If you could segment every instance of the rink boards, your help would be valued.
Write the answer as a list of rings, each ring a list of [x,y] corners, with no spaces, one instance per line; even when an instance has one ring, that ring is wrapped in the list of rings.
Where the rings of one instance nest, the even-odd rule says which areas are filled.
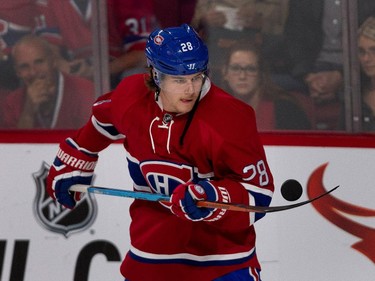
[[[273,135],[264,137],[266,151],[270,167],[273,172],[276,188],[272,205],[284,205],[292,203],[283,199],[278,188],[286,180],[292,178],[298,180],[305,190],[299,201],[309,199],[312,195],[339,185],[341,186],[324,201],[279,213],[271,213],[256,224],[258,236],[257,249],[262,266],[263,281],[313,281],[320,280],[329,281],[374,280],[375,272],[375,183],[374,167],[375,151],[367,137],[364,142],[334,138],[327,142],[327,138],[309,139],[305,142],[291,141]],[[123,280],[119,272],[120,263],[129,246],[128,228],[130,221],[128,209],[132,199],[99,195],[85,198],[77,211],[70,212],[53,203],[44,192],[44,181],[48,167],[57,152],[57,142],[43,143],[38,141],[19,143],[0,143],[1,161],[0,247],[0,280],[38,280],[43,281],[52,280],[61,281],[78,279],[84,281]],[[95,184],[131,190],[131,182],[126,170],[125,152],[120,144],[114,144],[100,154],[100,160],[96,170]]]

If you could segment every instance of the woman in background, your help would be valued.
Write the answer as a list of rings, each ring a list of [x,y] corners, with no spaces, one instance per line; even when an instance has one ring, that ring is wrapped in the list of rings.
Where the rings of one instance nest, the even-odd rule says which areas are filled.
[[[286,130],[302,130],[311,129],[311,121],[297,98],[307,98],[300,94],[294,95],[283,90],[275,85],[269,77],[266,65],[258,47],[248,42],[239,42],[230,49],[222,69],[224,88],[231,94],[252,106],[256,112],[257,120],[257,126],[260,131],[281,129]]]
[[[375,17],[370,17],[360,26],[358,34],[358,56],[361,67],[363,80],[362,81],[362,125],[364,131],[375,131]]]

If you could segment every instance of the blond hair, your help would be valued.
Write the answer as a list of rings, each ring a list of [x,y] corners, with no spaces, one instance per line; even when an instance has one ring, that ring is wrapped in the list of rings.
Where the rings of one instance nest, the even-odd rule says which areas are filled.
[[[365,36],[375,41],[375,17],[370,17],[365,20],[365,21],[360,27],[358,30],[358,36]]]

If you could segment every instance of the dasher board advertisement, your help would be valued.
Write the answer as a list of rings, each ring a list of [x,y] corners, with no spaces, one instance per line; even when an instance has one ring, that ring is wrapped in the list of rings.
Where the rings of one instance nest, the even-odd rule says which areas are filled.
[[[262,281],[314,281],[319,280],[330,281],[375,280],[375,190],[374,186],[375,178],[372,168],[375,162],[375,149],[362,147],[284,146],[265,145],[265,149],[276,186],[271,206],[280,206],[307,200],[338,185],[338,189],[321,199],[294,209],[269,214],[255,225],[257,232],[257,251],[262,267]],[[0,145],[2,171],[1,175],[0,234],[0,280],[53,281],[75,280],[85,281],[124,280],[119,271],[120,264],[129,247],[129,206],[134,199],[93,194],[87,194],[76,209],[72,211],[63,208],[48,197],[44,188],[44,180],[58,148],[56,143],[43,144],[39,143],[30,144],[4,143]],[[125,152],[121,144],[114,144],[102,152],[95,173],[94,185],[132,190],[132,183],[127,171]],[[281,194],[280,187],[287,179],[296,179],[303,188],[301,197],[295,202],[286,201]]]

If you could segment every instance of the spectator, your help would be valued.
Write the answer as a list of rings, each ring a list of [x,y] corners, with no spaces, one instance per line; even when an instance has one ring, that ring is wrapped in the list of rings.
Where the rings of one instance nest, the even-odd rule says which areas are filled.
[[[237,41],[242,39],[253,40],[258,44],[262,46],[263,55],[272,63],[272,71],[277,72],[283,71],[286,63],[280,59],[286,56],[281,54],[285,49],[281,47],[283,43],[283,28],[287,13],[289,0],[272,0],[268,1],[242,0],[233,1],[223,0],[215,0],[211,1],[199,0],[196,7],[194,16],[191,24],[198,29],[210,48],[211,64],[212,77],[217,77],[216,73],[220,71],[222,63],[222,52],[224,51]]]
[[[66,129],[77,128],[83,125],[85,121],[90,115],[90,107],[94,100],[94,88],[92,82],[83,78],[77,77],[59,72],[52,48],[49,43],[40,38],[33,35],[27,35],[18,41],[14,46],[12,51],[12,55],[14,62],[15,71],[22,82],[23,86],[10,93],[7,97],[2,108],[3,120],[5,128],[18,128],[22,129],[37,128],[45,128]]]
[[[363,128],[364,131],[375,131],[375,17],[370,17],[360,26],[358,36],[358,55],[363,77],[364,77],[362,87],[362,96],[363,102],[362,106]]]
[[[264,34],[273,34],[275,35],[283,33],[284,25],[287,16],[289,0],[270,0],[266,1],[244,0],[237,0],[233,1],[223,0],[213,0],[209,1],[201,0],[197,0],[197,3],[193,18],[193,24],[208,24],[208,27],[212,26],[228,28],[234,30],[241,30],[245,28],[251,28]],[[231,26],[231,24],[237,24],[237,26]]]
[[[268,0],[266,1],[252,1],[254,6],[256,7],[256,11],[261,15],[261,30],[262,34],[271,35],[283,35],[284,27],[288,12],[288,8],[289,0]]]
[[[93,53],[92,46],[93,42],[91,29],[92,13],[92,0],[86,0],[64,1],[47,0],[42,1],[36,1],[36,7],[38,12],[36,33],[49,41],[54,46],[57,57],[58,65],[61,71],[90,79],[93,79],[93,68],[92,59]]]
[[[262,131],[279,129],[300,130],[311,129],[311,122],[296,98],[290,94],[273,84],[269,77],[266,65],[260,53],[259,48],[249,43],[244,42],[233,45],[229,53],[223,67],[223,81],[225,81],[224,88],[230,93],[252,106],[256,112],[258,129]]]
[[[283,35],[285,23],[288,14],[289,0],[268,0],[266,1],[255,1],[254,4],[258,13],[261,14],[262,23],[261,28],[261,49],[263,56],[269,65],[271,76],[273,80],[288,71],[289,64],[287,60],[285,42],[284,36]]]
[[[14,71],[10,55],[12,47],[18,39],[25,35],[29,34],[33,32],[35,12],[33,2],[32,0],[16,0],[10,1],[0,1],[0,108],[2,107],[8,94],[19,86],[19,82],[17,76]],[[0,127],[3,127],[4,120],[1,115],[0,117]],[[0,115],[3,114],[0,110]]]
[[[18,40],[22,37],[33,32],[35,12],[34,5],[32,0],[11,0],[7,1],[0,1],[0,104],[8,93],[18,87],[18,79],[15,73],[14,74],[12,63],[10,59],[11,48],[15,43]]]
[[[147,64],[144,54],[146,41],[151,31],[158,26],[154,11],[153,0],[107,0],[107,4],[109,43],[110,62],[109,66],[111,78],[111,87],[114,88],[122,78],[131,74],[140,73],[145,71]]]
[[[343,88],[343,59],[342,36],[342,5],[341,1],[326,0],[290,0],[289,7],[289,12],[285,27],[285,39],[291,64],[290,74],[292,79],[287,82],[284,80],[282,86],[290,90],[296,88],[300,90],[303,89],[314,99],[314,103],[317,119],[317,129],[328,130],[337,130],[339,127]],[[375,1],[363,0],[358,0],[358,18],[360,23],[369,16],[375,13]]]
[[[223,62],[222,52],[229,48],[238,40],[245,38],[260,41],[261,19],[260,15],[256,10],[253,1],[243,0],[232,1],[218,0],[209,1],[203,0],[198,0],[192,21],[192,24],[198,31],[207,44],[210,54],[211,62],[210,66],[211,76],[214,82],[219,83],[220,81],[214,79],[220,76],[221,67]]]
[[[307,88],[311,96],[320,101],[329,100],[334,99],[342,87],[343,78],[342,73],[343,70],[342,65],[343,60],[342,53],[342,7],[341,1],[323,0],[290,0],[288,16],[285,27],[285,36],[288,50],[288,54],[292,64],[291,74],[299,83],[302,87],[306,83]],[[360,23],[369,16],[375,13],[375,2],[367,0],[358,0],[358,17]]]

